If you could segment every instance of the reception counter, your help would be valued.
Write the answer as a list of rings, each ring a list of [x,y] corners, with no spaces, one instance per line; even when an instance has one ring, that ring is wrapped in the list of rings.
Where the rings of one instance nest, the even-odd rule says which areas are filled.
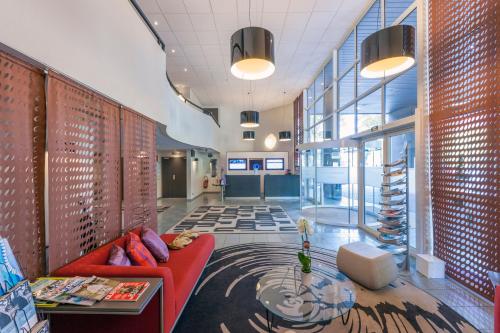
[[[300,176],[296,175],[264,175],[264,195],[266,199],[277,199],[296,198],[300,197]]]
[[[260,192],[260,175],[226,175],[226,185],[225,196],[229,198],[229,197],[246,198],[260,198],[261,193]]]

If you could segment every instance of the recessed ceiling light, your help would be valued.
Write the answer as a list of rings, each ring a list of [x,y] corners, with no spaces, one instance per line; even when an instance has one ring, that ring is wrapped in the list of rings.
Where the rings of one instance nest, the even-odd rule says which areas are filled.
[[[175,49],[171,49],[171,53],[175,53],[176,52]]]
[[[189,70],[186,68],[184,68],[184,72],[187,72]]]
[[[154,21],[154,25],[157,26],[158,25],[158,21]]]

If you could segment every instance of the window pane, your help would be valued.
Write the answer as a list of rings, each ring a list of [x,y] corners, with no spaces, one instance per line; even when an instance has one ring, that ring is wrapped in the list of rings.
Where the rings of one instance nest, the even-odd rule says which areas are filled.
[[[338,75],[342,74],[354,63],[355,53],[355,41],[354,32],[352,32],[344,43],[338,51]]]
[[[354,69],[352,69],[340,80],[338,85],[339,87],[339,94],[338,99],[339,107],[340,107],[346,104],[354,99],[354,91],[355,93],[354,84]]]
[[[329,89],[324,95],[324,104],[323,111],[324,117],[326,117],[331,114],[333,113],[333,89]]]
[[[353,105],[339,113],[339,129],[338,127],[339,134],[339,138],[345,137],[351,135],[355,133],[355,124],[354,105]]]
[[[310,127],[314,125],[315,123],[315,118],[314,105],[312,105],[308,110],[308,127]]]
[[[312,103],[314,100],[314,83],[312,83],[310,87],[307,90],[307,107],[309,107]]]
[[[395,20],[399,18],[399,16],[415,1],[413,0],[385,0],[385,26],[390,26],[394,24]]]
[[[381,28],[381,11],[380,2],[381,1],[377,0],[368,11],[360,22],[357,27],[357,56],[360,61],[361,59],[361,42],[371,34]]]
[[[331,119],[327,119],[323,124],[323,131],[324,129],[323,138],[325,140],[331,140],[333,137],[333,118],[329,118]]]
[[[417,104],[417,68],[415,66],[395,79],[386,84],[385,91],[385,122],[387,123],[413,115]]]
[[[323,139],[324,133],[324,126],[323,128],[324,123],[321,123],[316,126],[315,127],[314,142],[323,142],[324,138]]]
[[[324,77],[325,84],[325,88],[329,87],[332,84],[333,80],[333,70],[332,61],[331,59],[325,67],[324,72],[325,79]]]
[[[324,72],[322,71],[317,77],[314,84],[315,88],[315,98],[317,98],[323,93],[324,89]]]
[[[323,119],[323,97],[322,97],[315,103],[314,108],[314,125]],[[311,126],[313,124],[312,122]]]
[[[376,84],[380,82],[381,79],[369,79],[365,78],[360,75],[360,68],[361,64],[356,65],[359,69],[357,72],[357,87],[358,87],[357,91],[357,95],[358,97],[365,92],[371,88]]]
[[[379,89],[357,102],[357,123],[358,127],[357,131],[360,132],[368,130],[374,126],[381,125],[381,89]]]

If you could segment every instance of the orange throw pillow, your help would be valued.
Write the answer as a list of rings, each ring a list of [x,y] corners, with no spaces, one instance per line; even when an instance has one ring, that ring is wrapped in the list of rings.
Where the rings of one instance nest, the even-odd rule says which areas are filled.
[[[153,267],[157,267],[157,263],[156,261],[150,252],[141,241],[139,236],[133,233],[129,232],[127,236],[126,251],[128,256],[134,265],[139,266]]]

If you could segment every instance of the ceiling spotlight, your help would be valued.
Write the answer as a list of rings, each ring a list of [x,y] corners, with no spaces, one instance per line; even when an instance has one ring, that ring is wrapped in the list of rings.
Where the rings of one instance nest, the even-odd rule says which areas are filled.
[[[157,26],[158,25],[158,21],[154,21],[154,25]]]
[[[175,49],[171,49],[171,53],[175,53],[176,52]]]
[[[246,27],[235,32],[231,37],[231,73],[238,78],[248,80],[257,80],[266,78],[273,74],[275,70],[274,57],[274,39],[273,35],[269,30],[259,27]]]
[[[184,72],[187,72],[189,70],[186,68],[184,68]]]
[[[403,72],[413,66],[415,62],[415,27],[408,25],[396,25],[378,31],[370,35],[362,42],[361,49],[361,67],[360,76],[367,78],[381,78]]]

